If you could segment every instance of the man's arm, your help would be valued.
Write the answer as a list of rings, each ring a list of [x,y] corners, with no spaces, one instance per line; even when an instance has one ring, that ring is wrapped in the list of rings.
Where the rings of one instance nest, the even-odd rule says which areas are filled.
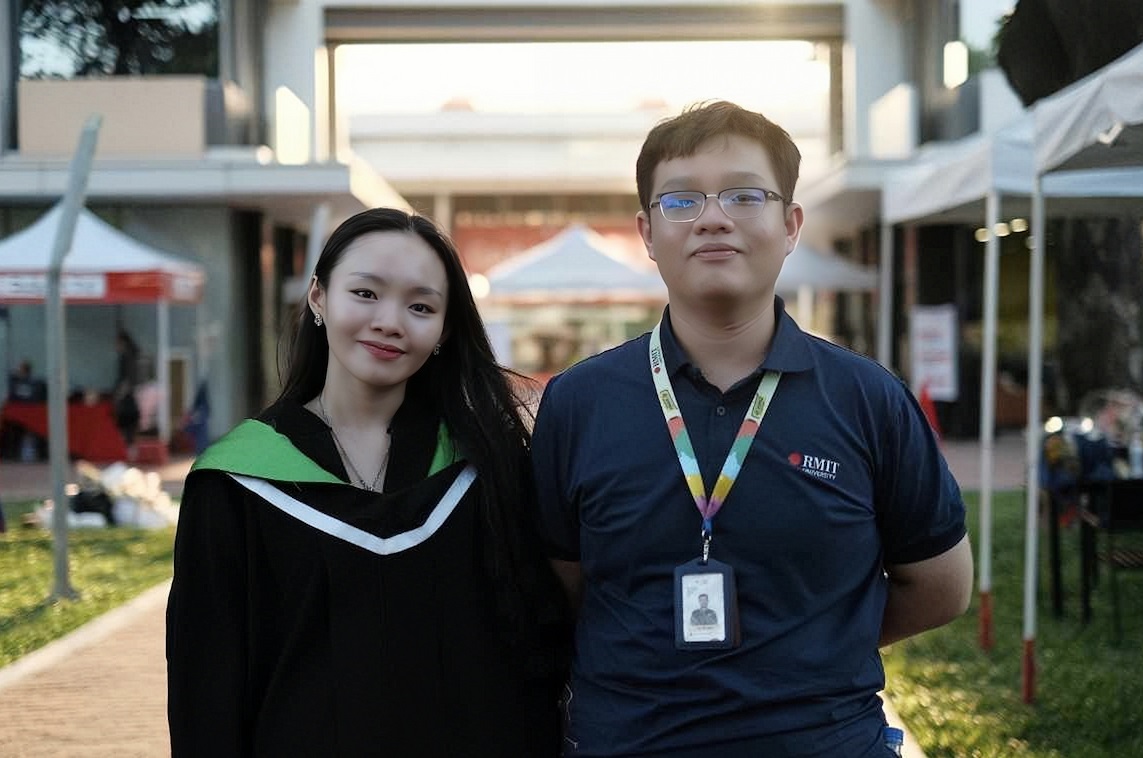
[[[885,566],[889,584],[887,601],[882,623],[879,646],[883,646],[950,622],[965,612],[971,599],[973,579],[973,564],[970,544],[967,534],[960,542],[940,555],[918,562]]]
[[[568,596],[570,606],[574,614],[578,614],[582,596],[583,581],[581,564],[577,562],[551,559],[550,562]]]

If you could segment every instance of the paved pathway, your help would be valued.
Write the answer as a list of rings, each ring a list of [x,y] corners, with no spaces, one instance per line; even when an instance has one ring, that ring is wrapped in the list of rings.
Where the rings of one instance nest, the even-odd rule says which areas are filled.
[[[1018,489],[1024,487],[1026,466],[1025,437],[1023,431],[1005,431],[997,434],[993,442],[993,490]],[[978,490],[981,482],[981,448],[978,440],[944,440],[941,446],[951,470],[963,490]]]
[[[170,755],[166,721],[166,686],[164,644],[164,610],[169,583],[164,583],[65,637],[0,670],[0,755],[9,758],[156,758]]]
[[[169,582],[147,591],[134,600],[0,670],[0,756],[7,758],[160,758],[170,755],[166,721],[166,687],[164,641],[164,614]],[[52,489],[50,465],[43,463],[21,463],[0,460],[0,498],[10,501],[33,500],[49,497]],[[140,467],[159,473],[164,489],[177,495],[192,461],[184,456],[162,465]],[[8,524],[9,529],[20,529],[20,524]],[[73,468],[69,481],[76,481]]]
[[[169,756],[165,711],[164,610],[169,584],[164,583],[60,640],[0,670],[0,756],[7,758],[152,758]],[[50,470],[45,464],[0,463],[0,497],[16,500],[44,497],[50,490]],[[1023,443],[1020,434],[1003,434],[996,439],[994,486],[998,489],[1020,487],[1023,482]],[[942,444],[950,466],[964,490],[979,487],[980,447],[972,441],[947,441]],[[167,489],[178,493],[190,462],[184,458],[157,468]],[[907,735],[905,756],[924,758],[912,737]],[[891,722],[901,724],[890,706],[886,707]]]

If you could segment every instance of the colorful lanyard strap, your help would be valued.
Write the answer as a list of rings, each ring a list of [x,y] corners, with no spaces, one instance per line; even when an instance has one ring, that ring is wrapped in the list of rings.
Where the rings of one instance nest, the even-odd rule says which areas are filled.
[[[766,371],[759,385],[728,454],[711,495],[707,497],[695,453],[663,360],[660,322],[652,330],[649,353],[651,372],[661,407],[686,481],[702,519],[702,563],[706,563],[709,557],[713,520],[725,501],[745,461],[748,452],[770,403],[781,376],[780,372]]]

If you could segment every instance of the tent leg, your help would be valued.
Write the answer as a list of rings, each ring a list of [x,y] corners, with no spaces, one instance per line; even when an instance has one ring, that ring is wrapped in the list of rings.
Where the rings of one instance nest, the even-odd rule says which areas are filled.
[[[881,222],[880,229],[879,276],[877,338],[877,360],[884,367],[891,370],[892,356],[891,344],[892,340],[893,288],[893,225],[887,222]]]
[[[999,264],[999,239],[995,232],[1000,217],[1000,200],[997,192],[991,190],[986,197],[986,227],[989,233],[985,248],[984,311],[984,325],[982,341],[980,428],[979,432],[981,460],[980,505],[979,586],[982,599],[991,593],[992,571],[991,563],[992,545],[992,495],[996,373]],[[991,645],[991,629],[984,626],[991,623],[991,617],[981,613],[981,647],[987,650]]]
[[[1044,236],[1044,205],[1041,177],[1037,174],[1033,184],[1032,207],[1032,246],[1029,277],[1028,400],[1026,441],[1026,485],[1024,607],[1024,621],[1023,636],[1025,644],[1024,667],[1024,702],[1029,703],[1034,699],[1034,644],[1036,633],[1036,602],[1038,571],[1038,485],[1041,438],[1041,395],[1042,367]]]
[[[1022,680],[1022,694],[1023,702],[1027,704],[1033,703],[1035,699],[1035,639],[1025,639],[1023,649]]]
[[[166,300],[160,300],[157,305],[157,324],[158,342],[156,379],[162,394],[157,413],[157,422],[159,437],[163,443],[169,444],[171,436],[170,382],[170,305]]]

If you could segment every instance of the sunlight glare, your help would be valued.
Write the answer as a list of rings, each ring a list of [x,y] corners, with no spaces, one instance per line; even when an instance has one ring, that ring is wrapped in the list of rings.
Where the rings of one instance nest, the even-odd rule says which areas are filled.
[[[717,42],[482,43],[343,45],[336,52],[338,110],[347,115],[382,112],[433,113],[449,102],[466,102],[481,112],[549,113],[576,112],[606,113],[659,105],[673,111],[691,102],[715,98],[728,99],[754,110],[820,114],[824,123],[829,85],[829,63],[822,49],[805,41],[725,41]]]

